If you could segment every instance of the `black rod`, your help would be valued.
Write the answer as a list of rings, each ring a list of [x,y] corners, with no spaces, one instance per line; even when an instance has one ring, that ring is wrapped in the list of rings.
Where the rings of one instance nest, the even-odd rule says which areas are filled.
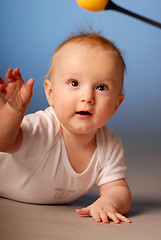
[[[147,18],[139,15],[130,11],[127,10],[117,5],[110,0],[109,1],[105,9],[106,10],[110,9],[113,10],[120,12],[121,12],[128,15],[143,21],[153,25],[159,28],[161,28],[161,23],[159,23],[150,19]]]

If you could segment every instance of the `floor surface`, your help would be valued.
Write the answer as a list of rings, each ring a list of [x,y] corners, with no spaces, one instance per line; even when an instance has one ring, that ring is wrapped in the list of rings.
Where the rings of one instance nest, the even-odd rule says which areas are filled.
[[[55,239],[64,240],[82,240],[86,239],[101,240],[108,239],[113,240],[117,239],[122,240],[145,240],[143,239],[150,240],[150,239],[157,240],[161,239],[161,202],[144,199],[133,200],[131,210],[128,216],[131,220],[133,222],[129,224],[125,223],[115,224],[112,221],[108,224],[102,223],[97,223],[90,217],[80,216],[75,213],[75,208],[88,205],[96,199],[98,195],[95,189],[70,205],[36,205],[26,204],[2,198],[0,198],[0,240],[51,240]]]

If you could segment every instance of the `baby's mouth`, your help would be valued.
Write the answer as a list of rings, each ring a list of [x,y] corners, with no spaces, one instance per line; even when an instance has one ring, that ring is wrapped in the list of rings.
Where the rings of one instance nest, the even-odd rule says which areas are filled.
[[[83,115],[91,115],[93,114],[87,111],[79,111],[77,112],[76,113],[76,114]]]

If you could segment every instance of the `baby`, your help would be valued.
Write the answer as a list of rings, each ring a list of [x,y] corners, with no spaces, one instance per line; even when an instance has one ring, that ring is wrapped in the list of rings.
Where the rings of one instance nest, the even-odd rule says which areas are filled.
[[[7,83],[0,77],[0,186],[0,196],[19,201],[37,204],[61,204],[69,203],[86,193],[95,185],[99,186],[100,192],[100,197],[92,204],[82,209],[77,209],[76,212],[80,215],[88,215],[98,222],[102,221],[107,224],[111,220],[118,224],[121,221],[130,223],[128,218],[124,216],[129,211],[131,203],[131,195],[126,180],[126,166],[124,160],[124,152],[120,139],[115,136],[109,131],[105,125],[109,120],[117,111],[124,98],[122,92],[125,63],[119,51],[114,44],[99,34],[91,32],[92,33],[81,33],[71,36],[60,45],[55,52],[52,58],[51,65],[48,75],[44,82],[45,93],[50,106],[44,111],[39,111],[33,114],[24,115],[31,100],[34,81],[31,77],[25,84],[18,69],[8,69],[6,76]]]

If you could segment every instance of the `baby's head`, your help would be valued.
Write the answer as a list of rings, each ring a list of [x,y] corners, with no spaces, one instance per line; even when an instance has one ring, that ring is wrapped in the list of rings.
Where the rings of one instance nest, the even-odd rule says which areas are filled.
[[[51,61],[50,68],[46,76],[50,81],[53,76],[56,66],[55,65],[57,56],[63,48],[69,44],[77,45],[79,49],[79,45],[83,45],[90,48],[95,48],[102,49],[106,54],[106,52],[110,52],[116,55],[118,59],[118,63],[119,63],[123,70],[123,74],[126,69],[126,65],[121,53],[121,52],[115,44],[111,41],[101,35],[100,33],[84,31],[85,32],[80,31],[79,33],[70,35],[69,37],[58,46],[52,57]],[[122,76],[121,90],[122,92],[123,86],[123,78]]]
[[[120,52],[114,44],[99,34],[95,33],[79,33],[79,34],[71,36],[59,46],[53,55],[50,69],[48,73],[48,79],[45,80],[45,91],[49,105],[53,107],[58,118],[62,126],[66,129],[78,132],[88,133],[86,132],[94,131],[94,132],[108,122],[108,121],[115,113],[124,99],[124,95],[122,93],[123,79],[125,67],[125,64]]]

